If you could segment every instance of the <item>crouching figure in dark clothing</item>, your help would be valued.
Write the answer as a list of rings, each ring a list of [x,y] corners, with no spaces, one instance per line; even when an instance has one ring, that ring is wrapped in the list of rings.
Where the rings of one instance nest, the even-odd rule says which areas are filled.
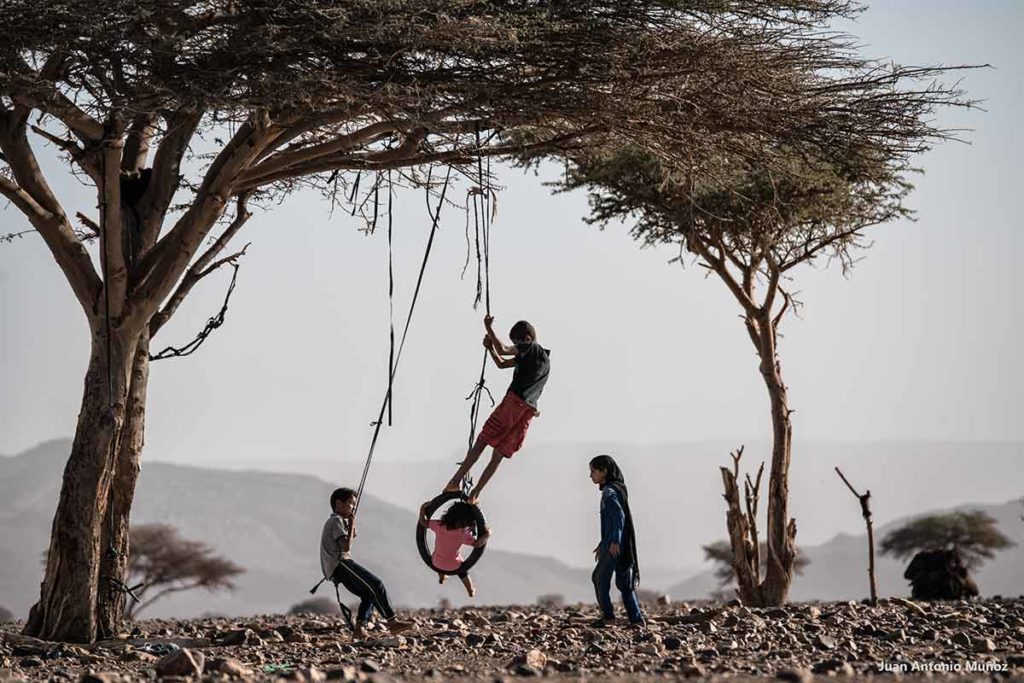
[[[590,478],[602,491],[600,507],[601,531],[601,541],[594,551],[597,564],[591,576],[602,615],[593,625],[599,627],[614,624],[615,620],[610,591],[613,575],[617,588],[620,592],[630,625],[635,628],[644,628],[645,621],[639,605],[636,588],[639,582],[639,571],[633,522],[628,503],[628,495],[623,474],[614,459],[607,455],[599,455],[590,461]]]
[[[350,552],[352,541],[356,535],[354,513],[356,506],[356,492],[349,488],[338,488],[332,494],[330,500],[332,513],[323,526],[320,550],[320,558],[323,575],[335,584],[343,586],[361,600],[358,609],[354,635],[362,638],[366,626],[375,608],[387,622],[390,633],[395,634],[408,630],[412,624],[397,619],[391,605],[383,581],[353,560]]]

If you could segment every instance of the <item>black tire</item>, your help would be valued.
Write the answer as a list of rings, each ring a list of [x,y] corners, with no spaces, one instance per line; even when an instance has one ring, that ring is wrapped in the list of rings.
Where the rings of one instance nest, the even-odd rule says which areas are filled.
[[[417,523],[416,534],[416,542],[420,555],[423,560],[432,571],[447,575],[456,575],[460,573],[469,571],[477,562],[483,554],[486,546],[475,547],[469,555],[456,570],[445,570],[439,569],[433,565],[431,554],[426,545],[426,528]],[[445,492],[433,498],[425,509],[425,514],[430,518],[442,505],[455,500],[466,500],[465,495],[460,492]],[[486,526],[485,519],[479,505],[474,505],[476,524],[476,535],[479,539],[483,534]]]

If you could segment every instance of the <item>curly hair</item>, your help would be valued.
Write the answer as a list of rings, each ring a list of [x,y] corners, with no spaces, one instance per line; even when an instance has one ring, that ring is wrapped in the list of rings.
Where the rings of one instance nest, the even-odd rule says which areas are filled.
[[[477,522],[476,513],[476,507],[469,503],[462,501],[458,501],[451,505],[440,518],[441,525],[450,530],[475,527]]]

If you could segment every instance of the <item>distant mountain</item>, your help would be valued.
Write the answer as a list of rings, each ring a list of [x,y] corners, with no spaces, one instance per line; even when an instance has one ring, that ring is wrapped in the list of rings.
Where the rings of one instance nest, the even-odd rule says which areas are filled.
[[[329,496],[333,486],[310,476],[261,472],[217,470],[144,462],[131,523],[163,522],[177,527],[184,537],[203,541],[246,569],[233,593],[184,592],[155,605],[146,615],[197,616],[207,612],[236,615],[283,611],[309,597],[308,590],[319,578],[318,546],[321,527],[329,512]],[[67,440],[49,441],[15,457],[0,457],[0,597],[0,604],[23,617],[37,597],[42,570],[41,558],[46,549],[64,464],[71,445]],[[464,590],[458,580],[439,587],[436,576],[421,562],[414,543],[415,514],[366,494],[360,508],[360,533],[354,548],[355,557],[383,578],[396,605],[433,606],[444,596],[457,605],[466,603]],[[571,601],[591,599],[590,574],[548,558],[490,548],[473,573],[479,589],[476,601],[485,604],[528,604],[544,593],[559,593]],[[333,589],[328,585],[319,594],[332,596]]]
[[[700,546],[723,537],[726,532],[720,467],[730,464],[729,452],[740,442],[688,442],[646,445],[611,443],[538,444],[528,441],[523,450],[501,466],[485,493],[482,501],[503,549],[549,556],[573,566],[588,567],[599,530],[597,519],[599,496],[588,475],[588,459],[600,453],[612,453],[625,471],[638,535],[641,565],[665,568],[667,572],[645,574],[645,584],[664,589],[704,568]],[[858,504],[834,472],[838,465],[856,486],[870,489],[877,525],[938,507],[979,503],[996,504],[1024,495],[1024,442],[826,442],[797,440],[794,446],[790,480],[791,513],[797,520],[799,541],[806,546],[823,544],[840,532],[855,534],[864,532]],[[366,491],[411,511],[441,488],[454,471],[458,453],[443,461],[443,453],[428,455],[433,446],[425,444],[423,453],[398,462],[386,458],[396,455],[385,447],[375,458]],[[302,473],[342,482],[358,480],[363,462],[323,458],[247,458],[246,453],[232,453],[211,466]],[[755,471],[762,460],[770,460],[770,444],[748,441],[741,464],[745,471]],[[188,455],[153,451],[146,456],[183,462]]]
[[[839,534],[825,544],[801,548],[810,561],[803,574],[795,577],[791,592],[792,600],[841,600],[860,599],[869,596],[867,544],[866,535]],[[965,505],[953,509],[980,510],[995,518],[999,530],[1018,545],[996,553],[974,576],[983,596],[1014,596],[1024,594],[1024,523],[1021,519],[1022,506],[1018,499],[999,505]],[[906,596],[910,594],[909,584],[902,576],[908,562],[895,560],[877,553],[877,548],[886,534],[906,522],[907,518],[895,521],[875,529],[876,547],[876,578],[879,596]],[[670,595],[682,599],[705,598],[718,586],[709,569],[667,589]]]

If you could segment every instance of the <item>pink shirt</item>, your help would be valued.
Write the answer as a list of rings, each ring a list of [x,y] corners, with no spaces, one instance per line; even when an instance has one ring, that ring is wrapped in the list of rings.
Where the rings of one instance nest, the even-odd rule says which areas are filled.
[[[438,520],[430,520],[427,527],[435,534],[434,546],[432,561],[436,568],[447,571],[456,571],[464,561],[459,552],[462,545],[472,545],[478,540],[469,528],[448,529]]]

